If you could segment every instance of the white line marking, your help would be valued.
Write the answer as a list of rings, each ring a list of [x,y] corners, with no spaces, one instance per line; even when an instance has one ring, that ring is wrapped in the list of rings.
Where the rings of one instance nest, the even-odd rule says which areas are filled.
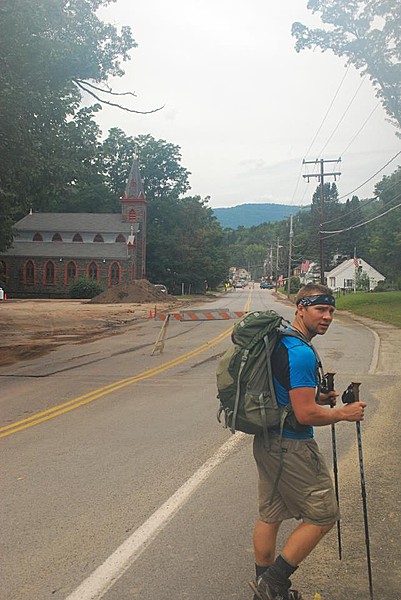
[[[99,600],[117,581],[130,567],[179,510],[187,502],[194,491],[207,479],[214,469],[222,463],[233,452],[243,439],[247,437],[245,433],[237,433],[221,446],[217,452],[207,461],[156,511],[124,542],[85,580],[65,600]]]

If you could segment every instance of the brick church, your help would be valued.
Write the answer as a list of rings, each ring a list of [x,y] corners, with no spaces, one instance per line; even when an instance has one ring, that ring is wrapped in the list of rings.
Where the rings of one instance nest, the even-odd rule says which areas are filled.
[[[117,284],[145,277],[147,204],[137,161],[134,158],[124,193],[121,199],[121,214],[71,213],[30,213],[15,224],[15,234],[13,245],[0,256],[0,280],[9,297],[41,298],[61,298],[69,296],[69,287],[76,278],[81,277],[93,278],[105,289]]]

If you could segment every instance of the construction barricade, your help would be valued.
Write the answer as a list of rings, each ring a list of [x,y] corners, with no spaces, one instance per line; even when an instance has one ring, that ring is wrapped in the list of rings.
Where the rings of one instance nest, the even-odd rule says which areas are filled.
[[[168,325],[171,320],[175,320],[181,322],[192,322],[224,320],[238,319],[246,313],[243,311],[234,311],[228,308],[220,308],[222,309],[202,310],[204,309],[185,310],[169,313],[163,313],[159,312],[155,313],[155,320],[163,321],[163,324],[152,351],[150,355],[154,355],[157,352],[162,353],[164,349],[165,339]]]

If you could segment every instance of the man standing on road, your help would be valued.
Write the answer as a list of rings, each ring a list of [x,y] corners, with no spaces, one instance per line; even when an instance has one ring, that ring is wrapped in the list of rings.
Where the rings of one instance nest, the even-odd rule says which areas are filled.
[[[322,405],[335,404],[337,392],[319,393],[319,369],[316,355],[310,344],[313,337],[325,334],[333,319],[335,307],[335,300],[330,289],[320,284],[308,284],[299,290],[296,300],[295,319],[290,329],[296,330],[297,336],[281,336],[272,357],[275,390],[278,402],[283,406],[291,403],[293,414],[286,420],[281,442],[278,432],[272,433],[270,450],[265,448],[263,435],[256,435],[254,441],[254,456],[257,464],[259,479],[259,518],[254,529],[254,543],[256,580],[250,584],[255,594],[253,600],[303,600],[300,593],[291,589],[290,577],[309,554],[338,520],[339,514],[331,477],[323,458],[313,437],[313,426],[331,425],[340,421],[359,421],[363,420],[366,403],[357,402],[328,410]],[[287,539],[281,553],[276,557],[276,537],[282,521],[293,518],[301,521]]]

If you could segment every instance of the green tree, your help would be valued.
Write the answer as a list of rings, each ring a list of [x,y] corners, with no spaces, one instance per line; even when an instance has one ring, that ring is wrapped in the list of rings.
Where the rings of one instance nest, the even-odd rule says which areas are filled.
[[[298,22],[293,24],[292,33],[296,40],[296,51],[319,47],[322,51],[330,50],[339,57],[345,57],[348,64],[352,64],[355,68],[368,75],[389,117],[397,127],[401,129],[401,46],[399,40],[399,35],[401,24],[401,5],[399,0],[309,0],[307,7],[314,13],[318,13],[326,28],[309,28]]]
[[[401,272],[401,207],[397,206],[401,203],[401,169],[400,167],[390,176],[386,176],[376,185],[375,192],[379,196],[379,200],[375,204],[375,216],[384,215],[368,224],[368,230],[370,238],[370,256],[378,270],[390,277],[393,282],[397,281]]]
[[[212,211],[207,205],[207,199],[203,200],[198,196],[178,199],[174,197],[161,199],[157,198],[152,201],[154,219],[148,223],[148,276],[152,281],[165,283],[168,288],[176,292],[180,291],[182,283],[192,286],[192,291],[204,291],[206,280],[210,287],[214,287],[224,279],[228,271],[228,260],[223,232]]]
[[[90,109],[79,111],[83,91],[99,97],[101,101],[109,101],[110,93],[105,86],[109,77],[123,75],[121,63],[129,59],[129,51],[136,46],[129,28],[124,26],[119,32],[114,26],[102,22],[96,14],[97,9],[109,3],[109,0],[37,0],[33,11],[30,0],[2,0],[0,7],[0,147],[2,158],[0,165],[0,202],[3,222],[1,230],[0,249],[6,248],[10,241],[10,231],[7,225],[26,213],[29,208],[45,210],[54,208],[54,198],[59,198],[72,186],[77,185],[81,178],[85,178],[85,167],[96,157],[96,127],[91,120],[93,112],[100,109],[100,102]],[[105,90],[102,98],[101,87]]]

